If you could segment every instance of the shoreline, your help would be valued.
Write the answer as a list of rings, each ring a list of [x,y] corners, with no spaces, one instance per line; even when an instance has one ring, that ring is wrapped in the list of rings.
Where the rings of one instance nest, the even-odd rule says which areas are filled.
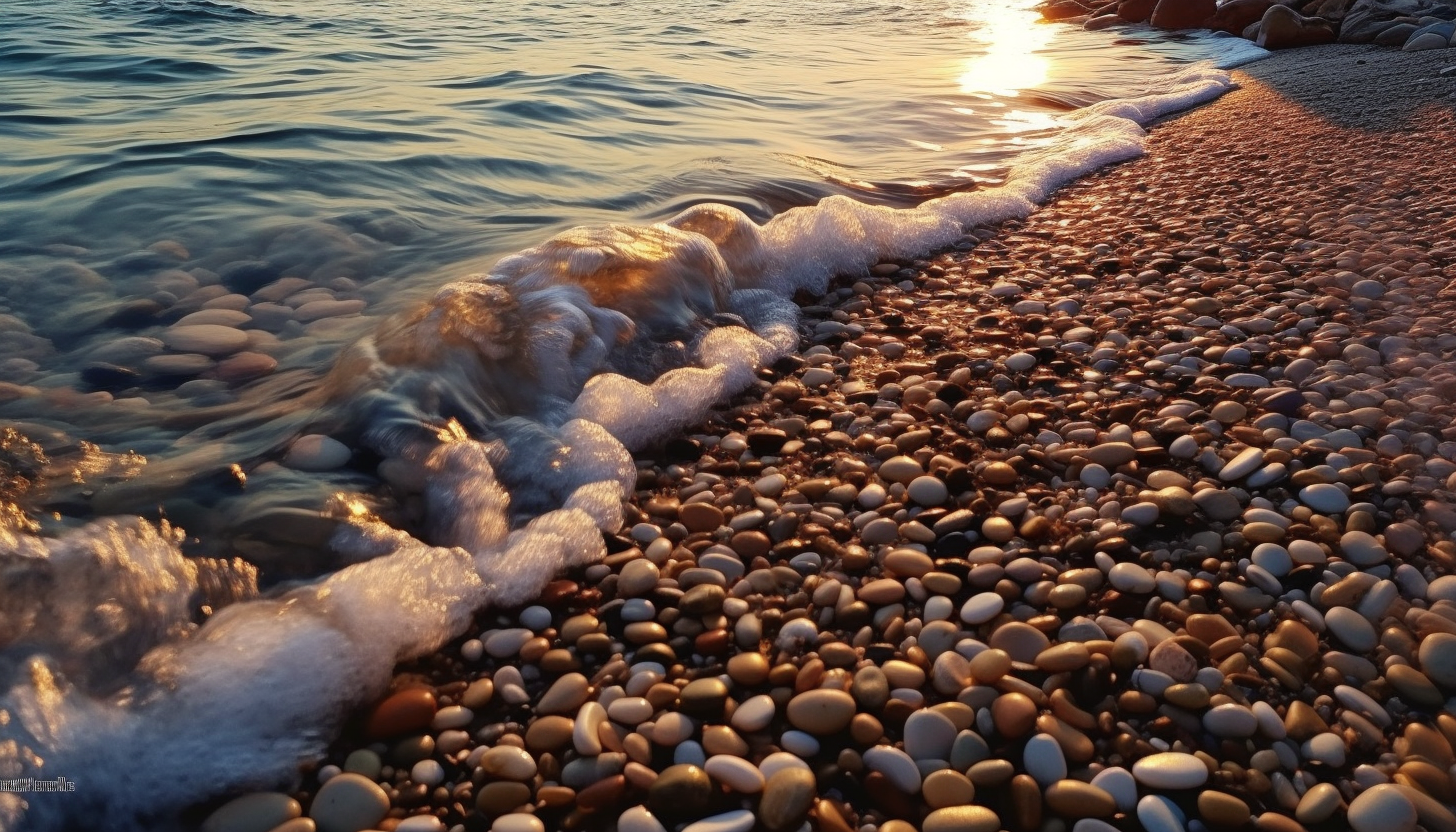
[[[1407,805],[1428,829],[1452,828],[1449,812],[1400,789],[1441,789],[1425,766],[1449,769],[1456,723],[1428,720],[1435,728],[1403,729],[1411,707],[1389,711],[1379,697],[1354,688],[1365,699],[1329,684],[1331,667],[1339,678],[1360,678],[1367,667],[1357,661],[1319,662],[1321,648],[1341,647],[1335,654],[1387,656],[1369,665],[1383,671],[1390,654],[1409,665],[1426,666],[1414,641],[1456,631],[1452,614],[1426,611],[1432,600],[1411,595],[1414,579],[1391,573],[1396,594],[1362,626],[1348,616],[1327,617],[1317,601],[1275,608],[1282,621],[1297,621],[1282,636],[1272,620],[1261,620],[1256,601],[1287,576],[1307,594],[1321,581],[1314,549],[1369,575],[1376,564],[1359,562],[1375,555],[1344,550],[1347,533],[1353,548],[1370,536],[1383,552],[1433,575],[1451,574],[1456,547],[1425,545],[1426,534],[1447,535],[1451,511],[1423,502],[1446,491],[1441,443],[1448,442],[1450,372],[1425,356],[1445,357],[1456,345],[1440,326],[1450,326],[1450,300],[1440,291],[1455,277],[1456,249],[1437,244],[1422,251],[1413,220],[1398,213],[1434,200],[1432,238],[1454,235],[1449,185],[1402,176],[1420,171],[1410,160],[1453,158],[1451,99],[1434,112],[1415,106],[1424,91],[1415,88],[1425,72],[1439,79],[1442,54],[1409,55],[1358,46],[1284,53],[1244,68],[1239,78],[1249,83],[1217,102],[1151,130],[1147,157],[1100,171],[1065,187],[1026,222],[1012,222],[984,235],[986,241],[968,254],[886,265],[880,277],[853,282],[831,304],[810,305],[804,323],[824,345],[843,349],[846,321],[872,321],[838,369],[830,360],[827,387],[804,383],[826,369],[817,365],[764,380],[765,405],[751,398],[723,422],[713,460],[696,468],[728,482],[685,486],[696,494],[715,493],[714,505],[690,510],[678,545],[649,544],[639,532],[643,557],[630,557],[631,547],[610,556],[605,567],[588,567],[583,580],[604,579],[595,589],[571,591],[559,580],[556,591],[573,617],[548,610],[545,626],[518,632],[521,621],[485,615],[482,628],[496,630],[479,648],[500,655],[499,664],[543,668],[560,698],[576,707],[541,715],[516,731],[504,728],[525,715],[518,705],[505,706],[517,689],[539,708],[545,683],[492,672],[487,685],[463,686],[491,664],[441,652],[418,665],[438,674],[429,719],[441,725],[467,719],[462,727],[437,727],[428,732],[438,748],[446,732],[469,728],[465,746],[426,758],[445,757],[440,784],[464,774],[467,790],[449,790],[441,809],[467,829],[574,828],[606,823],[620,815],[619,828],[656,829],[630,807],[644,800],[661,814],[687,800],[702,804],[695,811],[729,813],[712,828],[750,829],[756,818],[744,806],[756,806],[760,822],[771,795],[794,811],[785,810],[781,828],[790,829],[807,817],[815,829],[849,829],[887,813],[879,828],[907,832],[879,802],[906,814],[893,798],[916,778],[959,801],[968,793],[1004,791],[1009,799],[975,811],[946,802],[937,821],[919,828],[1034,827],[1024,815],[1034,802],[1083,832],[1103,828],[1074,816],[1078,805],[1104,807],[1103,795],[1044,772],[1086,773],[1087,746],[1073,734],[1085,731],[1107,745],[1094,745],[1092,757],[1127,762],[1162,747],[1186,751],[1201,746],[1201,731],[1238,737],[1252,718],[1251,749],[1216,748],[1238,771],[1204,771],[1203,781],[1225,796],[1201,799],[1177,789],[1152,793],[1175,797],[1188,817],[1233,821],[1241,812],[1260,815],[1259,828],[1293,829],[1306,794],[1315,794],[1306,817],[1335,815],[1343,799],[1369,811],[1402,813]],[[666,766],[679,758],[759,757],[772,746],[800,753],[837,770],[808,780],[786,759],[753,774],[730,761],[707,767],[706,774]],[[1374,404],[1365,404],[1369,390],[1345,389],[1338,379],[1323,379],[1331,361],[1343,361],[1351,370],[1391,365],[1412,385]],[[983,754],[955,776],[921,765],[925,743],[937,744],[910,724],[975,731],[980,741],[958,739],[946,750],[958,763]],[[1401,671],[1393,682],[1378,673],[1364,687],[1405,698],[1427,697],[1412,710],[1429,715],[1431,690],[1449,697],[1449,680],[1422,683]],[[670,530],[672,522],[684,522],[682,508],[695,494],[639,494],[633,504],[642,521]],[[1223,536],[1204,545],[1231,546],[1242,555],[1253,555],[1254,572],[1238,569],[1205,549],[1205,557],[1177,556],[1175,537],[1189,541],[1200,531]],[[1418,747],[1403,756],[1417,763],[1394,790],[1371,789],[1363,805],[1351,785],[1369,787],[1385,776],[1377,750]],[[1038,448],[1037,432],[1078,422],[1063,438],[1073,447],[1087,431],[1103,472],[1089,472],[1070,448]],[[1363,447],[1335,451],[1328,433],[1268,438],[1269,432],[1295,429],[1287,410],[1312,407],[1313,424],[1335,432],[1340,443],[1352,429]],[[1158,356],[1182,354],[1167,345],[1212,340],[1197,350],[1220,349],[1217,361],[1203,357],[1224,381],[1214,381],[1206,366],[1184,372]],[[948,562],[925,569],[925,559],[902,553],[887,563],[876,549],[923,538],[940,556],[942,540],[959,534],[962,542],[944,544]],[[542,774],[565,774],[575,756],[592,757],[617,771],[577,788]],[[1244,688],[1259,692],[1285,709],[1274,710],[1285,734],[1312,733],[1290,752],[1302,764],[1288,772],[1276,726]],[[1259,393],[1254,376],[1303,380],[1326,404]],[[1359,652],[1342,635],[1323,634],[1313,622],[1364,643],[1366,629],[1392,618],[1408,638],[1389,648],[1383,640]],[[1099,790],[1114,802],[1108,818],[1136,815],[1147,826],[1141,804],[1125,806],[1126,786],[1133,778],[1106,774]],[[1105,473],[1106,488],[1096,491],[1092,516],[1074,522],[1066,518],[1089,498],[1078,489],[1058,485],[1078,468],[1099,483]],[[1128,686],[1128,672],[1144,660],[1177,682],[1154,693]],[[857,527],[851,514],[865,509],[865,490],[882,480],[883,494],[871,498],[899,505],[904,517],[893,511]],[[747,582],[709,590],[719,580],[701,570],[733,569],[713,547],[726,545],[748,570]],[[952,697],[948,692],[930,696],[949,707],[921,708],[907,692],[917,679],[934,687],[974,682]],[[616,643],[655,658],[661,667],[630,674],[609,658]],[[1390,594],[1386,584],[1358,586],[1364,579],[1339,581],[1336,593],[1357,608],[1368,596]],[[1019,382],[1068,400],[1052,412],[1009,395]],[[739,642],[739,625],[748,615],[776,648],[755,654]],[[1111,633],[1114,623],[1093,617],[1099,611],[1145,620],[1161,618],[1161,628],[1132,627],[1137,636]],[[920,474],[938,474],[944,496],[910,467],[891,476],[873,466],[904,455],[916,458]],[[780,474],[766,473],[761,459],[729,459],[739,446],[761,452],[777,443]],[[1063,298],[1102,312],[1082,325],[1057,329],[1073,315],[1053,308]],[[926,607],[933,598],[950,598],[951,635],[931,626]],[[1281,293],[1283,311],[1270,317],[1259,291],[1240,292],[1239,277],[1255,278],[1269,295]],[[1130,733],[1096,719],[1081,725],[1110,696],[1122,722],[1141,729]],[[681,472],[643,468],[639,459],[639,485],[681,484]],[[771,707],[767,731],[736,713],[751,701]],[[1354,511],[1343,517],[1315,520],[1340,502],[1334,491],[1342,492],[1346,509],[1372,498],[1373,512]],[[1168,560],[1189,572],[1187,578],[1147,569],[1158,564],[1156,545],[1168,546]],[[488,823],[478,811],[472,821],[449,806],[473,802],[507,819]],[[522,795],[539,805],[541,815],[553,824],[508,811],[528,801],[507,802]],[[1053,577],[1036,558],[1063,558],[1061,574],[1076,578],[1044,586]],[[1005,772],[996,755],[1046,754]],[[872,751],[881,737],[909,746],[916,754]],[[524,752],[483,753],[471,750],[482,739],[502,748],[519,743]],[[1160,291],[1163,278],[1191,270],[1202,274],[1174,284],[1176,291]],[[968,328],[954,310],[969,301],[981,314]],[[1110,559],[1138,564],[1142,576],[1093,557],[1100,547]],[[841,717],[849,699],[844,726],[812,722],[822,710]],[[1358,249],[1385,246],[1385,261],[1366,263]],[[1195,454],[1189,460],[1170,435],[1193,436]],[[1412,127],[1370,138],[1369,126],[1395,123]],[[1184,753],[1166,761],[1169,770],[1192,776]],[[1004,556],[981,551],[986,541],[1006,536]],[[1042,644],[1030,631],[1060,636],[1032,653],[1022,643]],[[570,816],[560,808],[569,802],[597,807],[591,812]],[[1309,708],[1290,710],[1282,700],[1304,702],[1302,683],[1310,686]],[[1312,172],[1299,170],[1301,152],[1318,151]],[[1365,166],[1384,166],[1384,180],[1361,180]],[[726,800],[715,787],[736,782],[746,790]],[[1157,400],[1183,397],[1194,403],[1169,404],[1176,412],[1160,413]],[[1222,477],[1223,465],[1255,465],[1241,476]],[[916,318],[941,329],[905,336]],[[606,693],[613,700],[600,714],[585,704]],[[982,430],[954,428],[976,414],[987,423]],[[1401,453],[1358,431],[1395,437]],[[612,596],[637,581],[643,589],[618,603]],[[1003,656],[960,643],[974,641],[1008,649]],[[1226,627],[1244,627],[1240,644],[1226,643]],[[891,407],[883,385],[899,386],[899,403]],[[1315,489],[1303,507],[1292,485]],[[469,657],[478,649],[459,640],[451,646]],[[1166,816],[1166,805],[1149,805],[1149,818]],[[924,645],[927,629],[937,633],[936,652]],[[892,279],[912,280],[912,290],[892,289]],[[479,707],[464,713],[448,710],[468,700]],[[1381,273],[1385,264],[1405,263],[1404,272]],[[739,519],[757,510],[767,513],[755,524]],[[962,533],[979,523],[981,540],[971,540]],[[1219,669],[1225,682],[1215,686],[1207,670]],[[328,764],[347,766],[344,754],[331,754]],[[1375,146],[1353,149],[1346,144],[1364,138]],[[1249,475],[1275,478],[1248,488]],[[755,787],[769,790],[760,801],[747,796]],[[397,688],[420,681],[408,675],[396,679]],[[1181,579],[1183,598],[1164,584]],[[690,444],[669,442],[669,448],[689,454]],[[937,469],[932,447],[950,460]],[[1238,216],[1251,201],[1259,217]],[[1338,211],[1340,199],[1365,210]],[[1339,764],[1332,743],[1322,737],[1340,737]],[[1012,599],[1036,599],[1019,612]],[[372,767],[366,755],[346,767]],[[838,478],[822,488],[816,482],[827,473]],[[1255,553],[1258,542],[1284,549]],[[1062,628],[1079,613],[1071,638]],[[997,511],[998,505],[1015,503],[1020,512]],[[1356,771],[1354,760],[1368,761],[1371,771]],[[1195,669],[1186,681],[1170,669]],[[540,623],[541,612],[530,610],[527,623]],[[1333,796],[1304,777],[1333,786]],[[1405,605],[1401,616],[1387,616],[1393,605]],[[420,790],[406,777],[401,792]],[[1283,545],[1298,538],[1316,547]],[[903,490],[914,483],[921,502]],[[1098,340],[1120,330],[1108,347]],[[1264,451],[1254,459],[1241,444]],[[810,690],[837,689],[837,693],[807,695]],[[433,803],[432,788],[416,796]],[[1213,224],[1196,215],[1212,209]],[[1156,331],[1166,336],[1160,343],[1146,337]],[[653,615],[635,620],[651,602]],[[735,426],[742,437],[721,438]],[[1278,225],[1272,232],[1251,218]],[[1225,327],[1241,333],[1232,344]],[[661,711],[695,714],[687,720]],[[752,427],[754,417],[764,421],[763,431]],[[839,457],[841,471],[824,460]],[[1245,129],[1252,122],[1260,129],[1246,136]],[[1237,614],[1217,615],[1228,604]],[[519,778],[531,758],[531,775]],[[798,442],[800,454],[783,453]],[[1263,494],[1268,506],[1250,502]],[[912,415],[901,425],[895,413]],[[434,779],[430,765],[420,775]]]

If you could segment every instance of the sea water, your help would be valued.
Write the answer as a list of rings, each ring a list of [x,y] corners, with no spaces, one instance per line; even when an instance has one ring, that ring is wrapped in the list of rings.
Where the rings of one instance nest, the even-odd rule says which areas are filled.
[[[1039,23],[1021,0],[673,2],[287,2],[9,0],[0,10],[0,421],[0,467],[16,500],[0,527],[0,779],[67,777],[73,793],[0,793],[0,829],[61,828],[104,816],[108,828],[167,828],[181,809],[224,792],[292,786],[299,764],[318,756],[347,712],[380,692],[396,662],[440,647],[486,606],[524,604],[558,571],[599,558],[636,478],[631,454],[689,425],[798,345],[796,291],[821,291],[831,278],[957,243],[969,228],[1024,216],[1071,178],[1141,153],[1143,124],[1220,95],[1231,83],[1223,68],[1262,54],[1242,40],[1097,33]],[[295,440],[308,434],[343,443],[346,465],[307,459]]]

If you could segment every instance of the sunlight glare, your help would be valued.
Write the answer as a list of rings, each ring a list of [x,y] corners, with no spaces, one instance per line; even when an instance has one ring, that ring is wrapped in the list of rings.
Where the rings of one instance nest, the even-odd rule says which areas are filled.
[[[1039,24],[1039,14],[1025,5],[1006,5],[975,0],[968,0],[968,6],[961,16],[977,24],[970,36],[984,44],[978,51],[984,50],[985,54],[969,61],[959,79],[960,90],[966,94],[989,93],[1005,96],[1015,96],[1020,90],[1032,88],[1045,83],[1049,73],[1049,60],[1036,52],[1046,46],[1053,34],[1053,28]]]

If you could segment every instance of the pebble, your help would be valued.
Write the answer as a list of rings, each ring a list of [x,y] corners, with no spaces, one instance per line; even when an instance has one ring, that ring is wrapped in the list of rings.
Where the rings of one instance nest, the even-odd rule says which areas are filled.
[[[685,826],[682,832],[748,832],[755,827],[756,820],[754,812],[744,809],[730,811],[708,817]],[[767,827],[773,829],[778,827]]]
[[[1233,482],[1245,477],[1262,466],[1264,458],[1264,450],[1259,448],[1251,447],[1242,451],[1223,465],[1218,474],[1219,479],[1225,482]]]
[[[1134,778],[1140,783],[1151,788],[1176,790],[1196,788],[1203,785],[1208,779],[1208,769],[1200,759],[1189,754],[1170,752],[1151,754],[1135,762],[1132,771]]]
[[[1044,787],[1067,777],[1067,763],[1059,743],[1048,734],[1038,734],[1028,741],[1023,752],[1023,762],[1025,770],[1040,785]]]
[[[1350,506],[1350,501],[1348,497],[1338,486],[1327,483],[1316,483],[1303,488],[1299,493],[1299,499],[1314,510],[1328,514],[1339,514],[1345,512]]]
[[[283,462],[287,467],[304,471],[329,471],[343,467],[352,458],[352,452],[348,446],[330,437],[317,434],[300,436],[291,444]]]
[[[862,756],[866,767],[884,775],[896,789],[906,794],[916,794],[921,790],[922,777],[919,769],[914,760],[902,750],[885,746],[876,746],[865,751]]]
[[[764,827],[772,832],[784,832],[798,827],[807,816],[817,795],[817,783],[812,773],[805,768],[792,767],[779,770],[768,778],[758,807],[758,816]]]
[[[1336,607],[1326,611],[1324,615],[1326,625],[1331,633],[1347,646],[1358,652],[1363,653],[1374,649],[1379,638],[1372,624],[1364,617],[1354,610],[1346,607]]]
[[[1005,601],[999,594],[992,592],[985,592],[973,596],[967,600],[961,609],[960,616],[961,620],[968,624],[977,625],[988,622],[1001,613],[1005,605]]]
[[[1385,562],[1388,558],[1388,552],[1370,533],[1354,530],[1345,533],[1340,539],[1339,544],[1341,556],[1350,563],[1363,567],[1374,566]]]
[[[272,792],[260,792],[241,796],[230,801],[211,813],[201,825],[201,832],[267,832],[301,815],[302,811],[300,804],[290,796]]]
[[[1346,817],[1354,832],[1413,832],[1417,822],[1416,806],[1394,785],[1377,785],[1356,796],[1349,806]]]
[[[904,749],[907,754],[916,761],[939,760],[949,760],[951,751],[957,732],[955,724],[947,717],[940,712],[929,710],[919,710],[909,716],[905,722],[903,731]]]
[[[1186,817],[1180,808],[1169,798],[1159,795],[1146,795],[1138,802],[1135,813],[1145,832],[1183,832],[1186,828]]]
[[[1437,632],[1426,636],[1420,643],[1418,657],[1421,669],[1427,678],[1448,692],[1456,691],[1456,635],[1448,632]]]
[[[175,325],[162,333],[161,339],[168,349],[181,353],[195,353],[213,357],[229,355],[248,347],[249,341],[247,333],[234,327],[216,324]]]
[[[956,806],[937,809],[929,813],[921,825],[921,832],[997,832],[1001,827],[1000,818],[994,811],[982,806]]]
[[[840,690],[818,689],[799,694],[789,701],[786,710],[787,719],[795,727],[808,733],[821,736],[835,733],[846,728],[856,712],[855,699],[848,693]]]
[[[314,798],[309,814],[320,832],[358,832],[374,828],[386,815],[391,807],[389,797],[382,788],[371,780],[358,774],[345,772],[332,778],[322,785]]]
[[[763,790],[766,780],[760,769],[740,757],[728,755],[715,755],[707,759],[704,765],[705,771],[716,781],[739,793],[748,794],[756,794]]]

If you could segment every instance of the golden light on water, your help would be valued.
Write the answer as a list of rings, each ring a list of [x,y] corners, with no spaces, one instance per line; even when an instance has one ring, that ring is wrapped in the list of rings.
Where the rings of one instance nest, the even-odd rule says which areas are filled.
[[[1014,97],[1019,91],[1041,85],[1046,81],[1049,73],[1049,59],[1036,53],[1047,45],[1053,35],[1053,28],[1040,24],[1040,15],[1029,7],[1017,7],[971,0],[962,16],[976,25],[971,30],[971,37],[983,44],[977,51],[985,53],[969,61],[959,79],[960,91],[969,94],[990,94]]]

